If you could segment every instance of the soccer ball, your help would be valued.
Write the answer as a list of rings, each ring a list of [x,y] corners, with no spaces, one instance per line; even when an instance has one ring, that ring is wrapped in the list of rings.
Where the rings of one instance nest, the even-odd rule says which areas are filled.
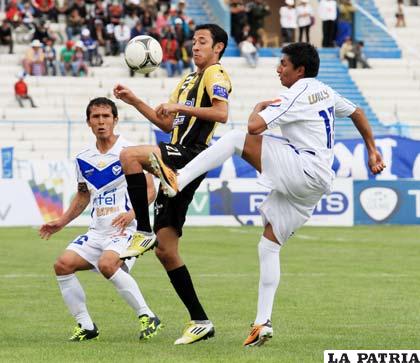
[[[147,35],[141,35],[135,37],[129,41],[125,49],[125,60],[129,68],[135,72],[143,74],[149,73],[155,70],[161,63],[163,54],[162,49],[158,41],[152,37]]]

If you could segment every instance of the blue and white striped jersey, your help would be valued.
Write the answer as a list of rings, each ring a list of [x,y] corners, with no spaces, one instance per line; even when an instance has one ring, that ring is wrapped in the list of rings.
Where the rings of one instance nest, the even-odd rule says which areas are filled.
[[[105,234],[113,234],[119,231],[112,226],[112,220],[118,215],[131,209],[132,208],[128,194],[126,180],[119,159],[120,152],[125,147],[134,145],[120,136],[119,136],[113,147],[105,154],[100,153],[95,144],[80,153],[76,156],[76,170],[78,183],[86,183],[90,192],[91,214],[92,220],[89,228],[94,229]],[[136,224],[134,219],[127,228],[128,231],[135,230]]]

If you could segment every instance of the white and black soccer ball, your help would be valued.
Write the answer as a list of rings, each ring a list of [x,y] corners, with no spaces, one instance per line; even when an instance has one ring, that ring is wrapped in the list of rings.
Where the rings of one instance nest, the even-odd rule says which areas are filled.
[[[147,35],[141,35],[135,37],[129,41],[125,49],[125,59],[127,66],[135,72],[143,74],[149,73],[153,71],[160,66],[162,59],[163,54],[162,49],[158,41],[152,37]]]

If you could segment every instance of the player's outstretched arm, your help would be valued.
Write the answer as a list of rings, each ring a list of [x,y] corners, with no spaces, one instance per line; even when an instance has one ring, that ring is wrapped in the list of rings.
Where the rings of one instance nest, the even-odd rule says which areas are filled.
[[[357,108],[350,116],[354,124],[363,138],[367,149],[368,155],[368,164],[370,169],[373,174],[377,174],[381,172],[386,167],[382,159],[382,156],[376,147],[373,135],[373,133],[367,118],[364,113],[362,109]]]
[[[141,114],[156,126],[162,130],[162,131],[169,132],[172,130],[173,124],[174,114],[160,115],[152,108],[134,94],[128,87],[118,84],[114,87],[113,92],[115,97],[132,106],[138,110]]]
[[[59,231],[63,228],[74,219],[80,215],[85,209],[88,205],[90,200],[90,194],[87,187],[86,183],[78,183],[78,190],[69,207],[65,213],[58,219],[45,224],[40,227],[39,232],[40,237],[44,239],[49,239],[51,235]]]

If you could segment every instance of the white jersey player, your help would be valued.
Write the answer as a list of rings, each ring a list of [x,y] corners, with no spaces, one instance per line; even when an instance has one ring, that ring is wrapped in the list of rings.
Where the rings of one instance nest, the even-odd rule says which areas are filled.
[[[96,98],[90,101],[86,111],[88,125],[96,137],[96,144],[81,152],[76,158],[78,190],[67,211],[57,220],[44,224],[40,229],[40,236],[47,239],[60,230],[82,213],[90,203],[92,209],[91,213],[92,219],[88,232],[75,238],[57,260],[54,266],[58,282],[64,301],[78,324],[70,340],[75,341],[94,339],[99,335],[98,328],[93,322],[87,309],[85,294],[74,272],[82,270],[96,269],[113,284],[120,295],[132,308],[139,319],[140,327],[140,339],[147,339],[155,335],[161,326],[160,321],[147,305],[136,282],[128,272],[136,260],[124,262],[120,260],[120,253],[126,250],[136,226],[128,195],[126,182],[119,159],[119,155],[122,149],[131,144],[122,137],[113,133],[118,120],[117,109],[114,102],[106,98]],[[147,179],[149,204],[155,198],[155,191],[150,174]]]
[[[250,163],[261,175],[263,183],[272,190],[260,208],[264,224],[264,233],[259,242],[260,278],[257,314],[250,333],[243,346],[259,346],[273,336],[271,317],[275,293],[280,280],[280,248],[292,234],[308,220],[322,195],[330,192],[334,174],[332,170],[334,137],[334,117],[349,116],[364,139],[368,153],[370,170],[375,174],[381,172],[385,166],[375,144],[370,126],[362,110],[338,94],[329,87],[315,79],[319,69],[319,56],[316,49],[308,43],[294,43],[283,48],[283,56],[277,69],[282,85],[288,88],[278,99],[258,103],[248,119],[248,134],[239,130],[234,130],[221,137],[216,143],[200,154],[177,173],[168,168],[156,155],[151,154],[150,158],[168,196],[173,196],[198,176],[218,166],[235,153]],[[279,138],[260,134],[266,130],[274,127],[280,127],[283,137]]]

